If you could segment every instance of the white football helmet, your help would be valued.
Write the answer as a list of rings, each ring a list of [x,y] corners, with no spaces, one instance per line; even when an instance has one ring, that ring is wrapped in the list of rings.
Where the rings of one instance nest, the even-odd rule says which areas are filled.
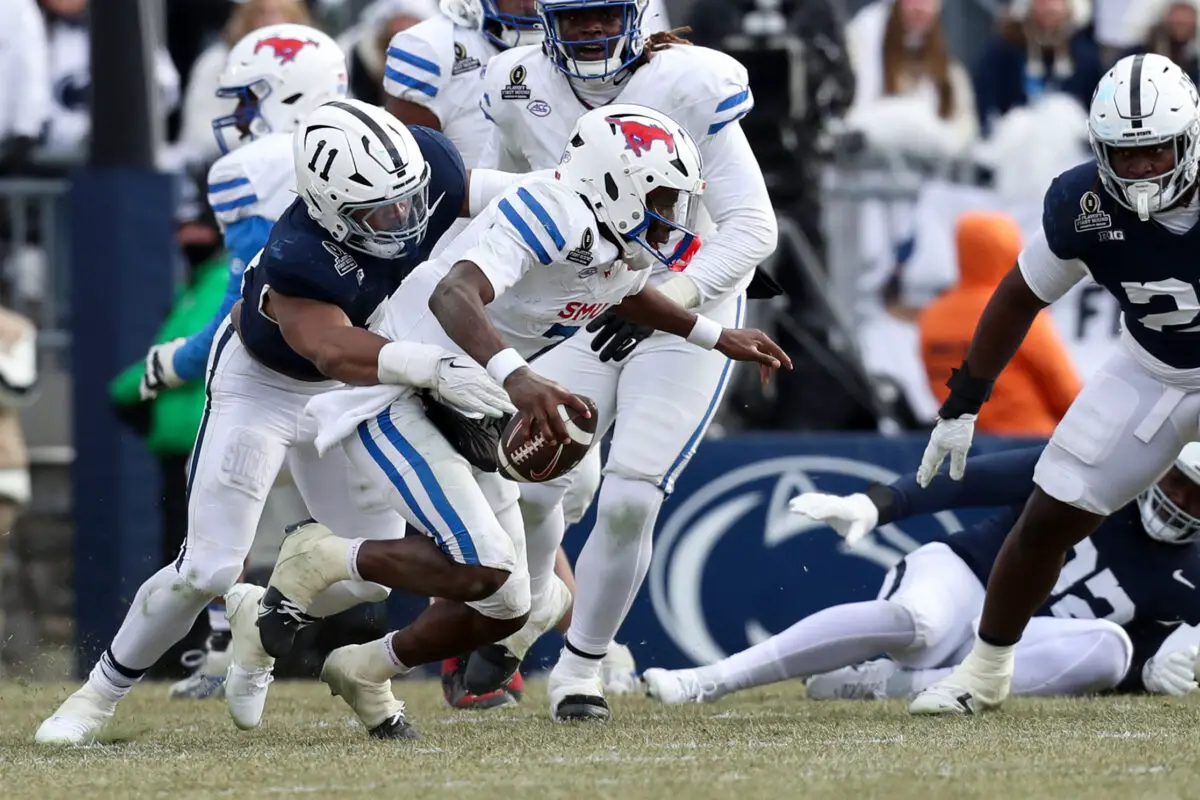
[[[1154,213],[1169,208],[1197,180],[1200,134],[1200,99],[1191,77],[1167,57],[1151,53],[1128,56],[1120,60],[1098,83],[1092,99],[1088,123],[1089,140],[1097,160],[1099,175],[1106,190],[1120,204],[1136,212],[1144,222]],[[1112,150],[1124,148],[1136,148],[1173,143],[1175,155],[1175,166],[1160,176],[1125,179],[1117,175],[1111,164]]]
[[[442,13],[460,26],[481,31],[489,41],[502,50],[510,47],[539,44],[543,41],[542,23],[531,0],[506,0],[511,3],[525,2],[533,13],[521,14],[502,11],[499,6],[499,0],[440,0],[439,6]]]
[[[293,137],[297,190],[307,206],[310,215],[338,241],[367,254],[385,258],[414,257],[428,226],[428,190],[431,170],[409,130],[386,110],[354,99],[326,102],[302,120]]]
[[[1194,442],[1184,446],[1174,464],[1174,469],[1139,496],[1138,501],[1141,519],[1147,534],[1155,540],[1175,544],[1186,544],[1197,540],[1200,536],[1200,518],[1171,499],[1163,488],[1163,483],[1179,479],[1174,474],[1175,470],[1192,483],[1200,486],[1200,443]]]
[[[237,99],[237,106],[233,113],[214,119],[212,124],[220,149],[225,154],[245,143],[270,133],[289,133],[294,131],[299,120],[323,103],[347,96],[347,68],[345,55],[333,39],[320,31],[304,25],[287,23],[271,25],[255,30],[240,40],[230,51],[216,91],[217,96]]]
[[[545,33],[544,50],[558,69],[569,77],[585,80],[602,80],[611,78],[626,68],[642,54],[644,47],[641,24],[646,5],[645,0],[537,0],[537,8]],[[621,17],[621,29],[612,36],[582,39],[570,39],[563,35],[561,14],[584,11],[603,10]]]
[[[611,104],[588,111],[577,120],[555,175],[573,188],[589,203],[597,218],[622,248],[622,260],[634,268],[652,265],[646,254],[674,270],[683,270],[701,244],[693,230],[704,188],[702,161],[698,146],[683,127],[666,115],[646,107],[630,104]],[[673,211],[665,215],[652,209],[646,200],[651,191],[663,188],[677,190]],[[671,232],[669,242],[657,247],[646,238],[652,222],[664,223]]]

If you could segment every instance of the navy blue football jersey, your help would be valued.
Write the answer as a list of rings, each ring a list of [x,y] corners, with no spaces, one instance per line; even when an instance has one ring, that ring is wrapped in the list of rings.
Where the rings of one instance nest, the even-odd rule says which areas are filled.
[[[1044,198],[1043,227],[1050,250],[1062,260],[1079,259],[1086,265],[1093,279],[1118,299],[1128,332],[1148,353],[1169,366],[1179,369],[1200,368],[1200,259],[1195,258],[1200,246],[1200,224],[1183,234],[1173,233],[1154,221],[1141,222],[1136,213],[1117,203],[1101,185],[1095,161],[1068,170],[1053,181]]]
[[[429,201],[431,209],[427,231],[414,258],[381,259],[337,243],[330,234],[311,218],[302,199],[297,198],[275,224],[264,249],[244,273],[240,319],[241,336],[248,351],[265,366],[290,377],[314,381],[326,379],[313,364],[293,350],[284,339],[277,324],[261,311],[268,288],[287,296],[309,299],[338,305],[354,325],[363,328],[379,304],[392,294],[408,274],[427,258],[434,245],[458,217],[467,189],[466,169],[454,145],[441,133],[417,126],[408,127],[430,167]]]
[[[1136,503],[1130,503],[1109,516],[1095,533],[1074,547],[1047,602],[1038,610],[1037,615],[1110,620],[1128,629],[1135,646],[1134,658],[1139,686],[1141,665],[1156,652],[1164,639],[1180,624],[1200,625],[1200,544],[1174,545],[1153,540],[1144,530]],[[918,489],[913,476],[902,477],[889,486],[897,495],[896,511],[880,521],[957,508],[1007,504],[1006,508],[962,531],[941,538],[972,570],[985,586],[1004,540],[1018,517],[1033,487],[1032,472],[1043,447],[1037,446],[969,459],[965,476],[959,483],[939,474],[927,490]]]

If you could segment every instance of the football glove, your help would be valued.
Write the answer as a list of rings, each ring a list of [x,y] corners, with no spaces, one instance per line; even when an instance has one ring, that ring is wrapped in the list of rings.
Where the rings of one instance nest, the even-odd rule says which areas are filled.
[[[951,458],[949,475],[952,480],[959,480],[963,477],[967,456],[972,443],[976,414],[964,414],[954,419],[938,419],[922,458],[917,474],[917,482],[922,487],[927,487],[939,470],[947,455]]]
[[[591,349],[598,353],[599,361],[622,361],[642,341],[649,337],[655,330],[652,328],[629,321],[609,311],[588,323],[586,330],[595,334],[591,343]]]
[[[186,338],[177,338],[166,342],[152,346],[146,354],[144,371],[139,387],[139,394],[142,400],[150,400],[156,397],[159,391],[180,386],[185,382],[175,371],[173,360],[176,352],[185,342]]]
[[[439,402],[463,412],[469,418],[475,415],[497,418],[518,412],[506,392],[484,369],[467,357],[449,354],[439,360],[436,369],[436,378],[430,389],[431,395]]]
[[[1200,655],[1200,644],[1165,654],[1158,654],[1145,663],[1142,673],[1143,684],[1148,692],[1172,695],[1184,695],[1197,690],[1198,686],[1195,673],[1197,659]]]
[[[814,520],[826,523],[845,539],[848,546],[854,546],[877,526],[879,515],[878,510],[867,494],[857,493],[846,496],[840,496],[815,492],[806,492],[789,501],[789,510],[793,513],[804,515]]]

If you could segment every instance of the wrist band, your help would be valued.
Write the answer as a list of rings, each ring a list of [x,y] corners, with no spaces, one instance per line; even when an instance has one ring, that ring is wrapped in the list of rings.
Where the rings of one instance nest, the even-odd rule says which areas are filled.
[[[686,338],[688,342],[708,350],[714,349],[724,331],[724,327],[716,321],[702,315],[696,315],[694,326]]]
[[[524,358],[513,348],[507,348],[498,352],[490,358],[486,366],[486,372],[502,387],[506,379],[513,371],[528,366]]]

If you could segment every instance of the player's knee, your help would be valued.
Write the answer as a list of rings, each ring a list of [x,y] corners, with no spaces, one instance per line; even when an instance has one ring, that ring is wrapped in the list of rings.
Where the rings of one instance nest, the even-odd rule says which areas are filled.
[[[657,485],[649,481],[609,473],[601,490],[596,512],[610,534],[621,539],[639,539],[650,532],[652,526],[647,524],[657,513],[664,497]]]
[[[528,483],[520,485],[520,509],[528,529],[541,525],[559,506],[563,502],[566,486],[547,483]]]
[[[913,639],[911,645],[903,649],[904,653],[927,650],[939,646],[949,633],[952,626],[948,615],[935,608],[924,608],[919,604],[908,602],[906,596],[900,595],[894,599],[878,601],[880,605],[879,612],[890,630],[901,630],[909,626],[913,631]]]
[[[498,570],[488,570],[492,573],[499,573],[501,581],[492,592],[478,600],[466,603],[488,619],[511,623],[512,630],[502,635],[514,632],[522,627],[527,619],[531,608],[531,596],[528,575],[524,573],[502,573]]]
[[[562,497],[564,522],[568,526],[575,524],[583,518],[594,499],[600,484],[601,477],[597,461],[596,468],[588,468],[590,458],[578,469],[574,481]]]
[[[1092,674],[1093,691],[1101,691],[1117,687],[1125,678],[1131,666],[1133,654],[1133,644],[1128,634],[1121,626],[1106,620],[1097,620],[1099,627],[1094,631],[1093,658],[1087,659],[1093,667]]]
[[[196,595],[210,598],[222,596],[233,587],[242,573],[243,565],[241,560],[201,558],[192,558],[184,562],[179,569],[180,576],[183,580],[183,586],[178,590],[194,592]]]

